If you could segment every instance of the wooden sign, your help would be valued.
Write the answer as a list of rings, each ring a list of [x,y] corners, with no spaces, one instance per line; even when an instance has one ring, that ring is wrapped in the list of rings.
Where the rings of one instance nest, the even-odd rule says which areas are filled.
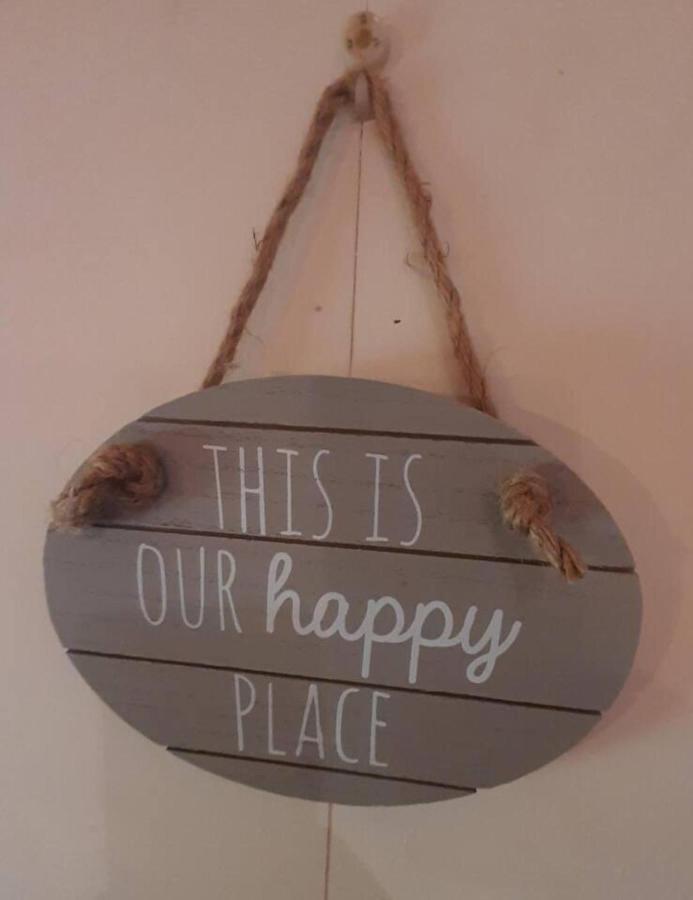
[[[640,630],[640,595],[631,555],[612,518],[585,485],[552,455],[496,420],[444,398],[377,382],[325,377],[283,377],[232,383],[184,397],[153,411],[114,436],[113,443],[147,440],[157,447],[167,471],[167,490],[153,506],[75,533],[49,531],[45,553],[47,596],[56,630],[80,674],[121,717],[172,753],[227,778],[286,794],[352,804],[401,804],[455,797],[515,779],[560,755],[589,731],[620,690],[631,665]],[[590,569],[582,581],[568,585],[556,571],[534,558],[525,537],[502,526],[496,491],[501,480],[523,468],[541,472],[553,487],[555,528],[580,550]]]

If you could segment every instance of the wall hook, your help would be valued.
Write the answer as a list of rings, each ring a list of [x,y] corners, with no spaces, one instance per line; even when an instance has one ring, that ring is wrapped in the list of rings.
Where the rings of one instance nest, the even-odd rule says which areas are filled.
[[[354,63],[353,69],[360,70],[354,85],[354,113],[357,120],[362,123],[374,118],[369,86],[364,70],[379,70],[385,63],[389,53],[389,43],[380,19],[368,11],[363,11],[350,16],[345,27],[344,40],[347,52]]]

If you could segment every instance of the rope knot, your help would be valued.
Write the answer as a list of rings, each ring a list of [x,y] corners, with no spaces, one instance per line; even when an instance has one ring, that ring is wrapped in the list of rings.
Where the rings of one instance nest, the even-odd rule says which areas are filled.
[[[528,472],[517,474],[507,479],[502,486],[501,493],[501,503],[504,521],[512,528],[527,531],[539,520],[547,519],[550,514],[552,506],[548,486],[544,478],[536,473]]]
[[[576,550],[554,532],[549,522],[552,507],[551,494],[546,480],[536,472],[522,472],[514,475],[504,481],[500,489],[500,503],[504,521],[513,529],[522,531],[528,535],[535,549],[544,559],[561,572],[568,582],[572,582],[583,577],[587,569]]]
[[[64,529],[79,528],[92,523],[101,517],[113,515],[118,509],[127,508],[133,509],[145,506],[158,497],[162,491],[165,483],[165,474],[162,462],[155,448],[147,443],[106,445],[95,452],[75,474],[52,505],[52,523],[55,528]]]

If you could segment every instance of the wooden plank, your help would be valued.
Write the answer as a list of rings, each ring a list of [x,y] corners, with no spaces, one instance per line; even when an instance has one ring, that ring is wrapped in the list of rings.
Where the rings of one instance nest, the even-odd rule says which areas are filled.
[[[258,784],[259,762],[217,754],[172,750],[174,755],[210,772],[243,784],[259,787],[276,793],[319,801],[328,797],[333,802],[361,806],[388,806],[429,802],[470,796],[474,791],[446,788],[431,784],[423,784],[360,774],[353,772],[340,772],[265,761],[260,763],[264,770]]]
[[[248,423],[281,424],[297,427],[397,432],[412,432],[441,435],[474,436],[495,439],[527,440],[500,421],[460,404],[452,399],[401,386],[363,379],[297,375],[234,381],[205,391],[190,394],[156,408],[149,413],[149,417]]]
[[[289,554],[291,569],[283,586],[299,591],[302,625],[309,623],[320,595],[338,590],[349,602],[348,627],[354,632],[363,618],[369,598],[394,597],[407,627],[413,622],[418,604],[434,601],[447,605],[458,633],[472,604],[477,610],[470,639],[477,641],[500,609],[502,635],[507,635],[516,621],[522,624],[513,645],[497,659],[487,681],[475,684],[468,671],[476,658],[459,647],[421,647],[412,684],[412,641],[373,644],[367,678],[377,684],[575,708],[603,709],[611,703],[627,675],[637,643],[640,611],[637,578],[631,574],[595,572],[569,587],[550,568],[319,546],[295,546],[275,542],[98,528],[82,534],[50,533],[45,558],[51,615],[65,647],[357,682],[363,681],[365,642],[296,634],[288,607],[277,613],[272,635],[267,632],[268,572],[277,554]],[[423,630],[429,639],[442,633],[442,613],[434,613]],[[393,629],[393,613],[385,609],[374,628],[384,634]],[[236,620],[220,584],[226,584],[233,563],[236,573],[230,588]],[[159,559],[165,573],[167,606],[162,616]],[[200,547],[203,551],[204,595],[200,606]],[[142,597],[138,590],[137,563],[141,551]],[[182,575],[183,601],[181,605],[179,571]]]
[[[208,531],[243,533],[350,544],[536,561],[525,536],[504,526],[499,511],[498,488],[503,479],[525,468],[543,473],[551,485],[554,502],[553,521],[557,531],[578,548],[589,566],[630,568],[633,560],[620,532],[602,504],[574,474],[543,449],[532,445],[486,444],[404,437],[282,431],[139,422],[113,438],[117,443],[144,440],[156,445],[167,468],[168,490],[154,506],[138,512],[122,513],[118,522]],[[262,486],[262,494],[242,492],[242,477],[249,492]]]
[[[246,760],[276,760],[294,765],[368,773],[379,778],[430,783],[434,771],[435,786],[462,789],[493,786],[516,778],[558,756],[588,732],[598,720],[598,715],[472,700],[422,695],[400,690],[380,691],[366,685],[359,689],[337,684],[204,669],[195,667],[86,655],[72,654],[73,662],[89,683],[119,715],[150,738],[166,746],[238,756]],[[261,786],[268,775],[266,766],[258,761],[254,785]],[[326,781],[323,799],[330,799],[330,783]]]

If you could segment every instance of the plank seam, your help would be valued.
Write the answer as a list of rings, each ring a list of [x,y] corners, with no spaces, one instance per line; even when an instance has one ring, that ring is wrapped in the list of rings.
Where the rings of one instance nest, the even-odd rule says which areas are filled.
[[[321,547],[362,552],[390,553],[426,557],[467,560],[484,562],[513,564],[547,568],[551,567],[549,563],[542,560],[519,557],[510,557],[416,549],[392,545],[384,546],[376,544],[363,545],[332,541],[316,541],[270,535],[244,534],[228,531],[197,530],[170,526],[157,526],[112,522],[95,522],[91,527],[103,530],[118,530],[150,533],[173,534],[202,537],[219,538],[311,547]],[[617,574],[633,574],[633,567],[589,565],[587,570]]]
[[[404,776],[394,776],[343,769],[334,767],[294,762],[276,759],[269,759],[242,754],[235,754],[219,751],[213,751],[176,746],[166,746],[167,751],[176,754],[213,757],[265,764],[297,769],[304,769],[324,773],[340,774],[355,777],[369,778],[382,781],[405,783],[457,791],[462,792],[476,793],[477,788],[412,778]]]
[[[69,656],[83,656],[144,663],[192,668],[197,669],[240,673],[308,682],[318,682],[343,686],[351,686],[365,689],[386,690],[401,693],[493,704],[599,717],[602,713],[598,710],[529,701],[525,701],[408,687],[403,686],[321,676],[315,676],[226,665],[218,663],[204,663],[185,660],[166,659],[105,651],[70,648],[65,648]]]
[[[138,422],[153,424],[188,425],[193,426],[270,431],[305,432],[319,434],[331,434],[376,437],[387,437],[437,441],[449,441],[467,443],[508,445],[537,447],[536,442],[522,438],[496,438],[467,435],[434,434],[388,430],[375,430],[354,428],[280,424],[276,423],[259,423],[238,421],[189,419],[146,415],[140,418]]]

